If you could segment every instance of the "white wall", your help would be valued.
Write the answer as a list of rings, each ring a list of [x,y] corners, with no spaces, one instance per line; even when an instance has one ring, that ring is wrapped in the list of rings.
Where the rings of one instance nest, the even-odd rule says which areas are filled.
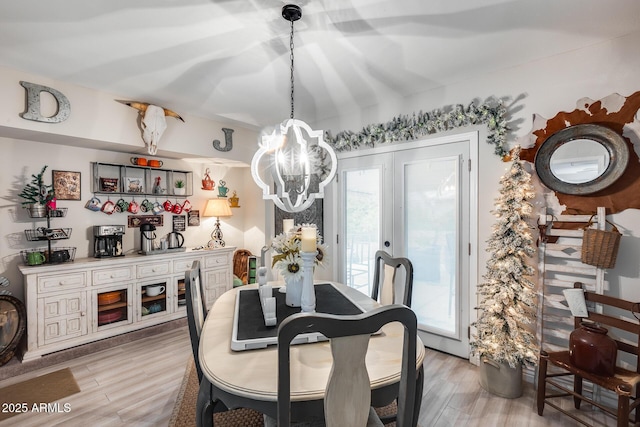
[[[388,103],[349,115],[317,123],[314,128],[330,129],[334,135],[341,130],[357,131],[367,124],[389,122],[392,117],[459,104],[466,105],[474,99],[484,100],[490,97],[508,98],[505,103],[509,108],[510,144],[520,140],[523,145],[528,141],[526,137],[532,129],[532,118],[535,113],[550,119],[561,111],[573,111],[578,100],[585,97],[597,100],[616,92],[626,97],[640,89],[640,32],[630,35],[567,53],[528,63],[521,66],[495,72],[403,99],[390,99]],[[640,210],[632,209],[611,217],[623,233],[617,267],[607,271],[606,277],[610,284],[609,294],[633,300],[640,300],[640,275],[638,259],[640,259]],[[490,213],[494,200],[498,195],[498,181],[506,166],[493,153],[493,146],[480,142],[479,185],[479,211],[478,254],[479,278],[483,276],[488,256],[485,243],[491,232],[490,228],[495,219]]]
[[[3,153],[0,159],[0,274],[8,278],[11,283],[9,290],[19,298],[23,298],[22,279],[17,266],[21,263],[20,250],[46,246],[46,242],[27,242],[23,231],[46,225],[46,221],[31,219],[21,205],[21,199],[17,196],[25,184],[46,165],[45,182],[51,184],[51,170],[67,170],[81,172],[81,201],[58,201],[58,206],[68,208],[67,217],[52,219],[52,227],[72,227],[71,239],[54,242],[54,247],[77,247],[76,258],[92,256],[92,226],[106,224],[127,224],[127,214],[122,213],[110,215],[99,212],[94,212],[84,208],[86,201],[91,198],[90,186],[91,172],[90,164],[95,161],[128,164],[130,154],[5,138],[0,138],[0,147]],[[221,219],[221,226],[227,246],[247,247],[254,252],[264,245],[263,228],[254,226],[257,217],[263,216],[263,204],[246,167],[225,167],[204,163],[195,164],[179,160],[163,159],[165,168],[193,170],[194,195],[188,198],[195,209],[199,209],[202,214],[206,200],[217,195],[217,191],[202,191],[200,183],[207,166],[211,169],[210,175],[216,183],[223,178],[231,193],[236,189],[242,208],[232,209],[233,217]],[[216,219],[201,217],[201,226],[188,228],[184,233],[185,246],[192,247],[207,244]],[[129,253],[140,249],[139,228],[126,228],[123,244],[125,251]],[[164,226],[157,229],[158,238],[172,231],[172,214],[164,213]],[[249,230],[245,239],[245,230]]]

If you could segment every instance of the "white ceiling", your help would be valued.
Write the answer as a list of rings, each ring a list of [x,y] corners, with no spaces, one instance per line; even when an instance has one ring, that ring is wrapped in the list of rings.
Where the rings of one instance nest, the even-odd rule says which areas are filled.
[[[0,4],[0,65],[108,92],[128,99],[154,103],[184,114],[231,122],[241,122],[256,128],[281,122],[289,116],[289,23],[280,16],[284,3],[296,3],[302,7],[304,17],[295,23],[295,97],[296,117],[311,123],[381,103],[389,96],[414,94],[468,79],[475,75],[493,72],[591,45],[640,30],[640,0],[306,0],[291,2],[276,0],[124,0],[100,1],[76,0],[18,0]]]

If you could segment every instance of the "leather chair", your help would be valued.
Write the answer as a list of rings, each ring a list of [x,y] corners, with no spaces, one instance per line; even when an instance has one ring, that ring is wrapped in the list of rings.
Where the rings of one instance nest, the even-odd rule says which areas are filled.
[[[290,426],[290,342],[299,334],[314,332],[320,332],[330,339],[333,362],[331,373],[326,388],[324,406],[325,422],[327,427],[346,427],[383,426],[382,422],[371,406],[370,381],[366,370],[365,359],[370,335],[376,332],[384,325],[391,322],[400,322],[404,327],[404,341],[401,364],[401,379],[399,385],[397,427],[415,426],[419,409],[416,399],[421,401],[422,379],[422,368],[417,370],[415,364],[417,324],[416,314],[404,305],[388,305],[359,315],[341,316],[319,313],[302,313],[293,315],[284,320],[278,330],[278,426],[285,427]]]
[[[413,279],[413,266],[409,259],[400,257],[396,258],[391,257],[386,251],[378,250],[375,255],[373,288],[371,298],[379,302],[383,305],[401,303],[409,307],[411,306]],[[402,299],[398,300],[396,293],[396,276],[401,266],[404,270],[404,282],[402,285]]]

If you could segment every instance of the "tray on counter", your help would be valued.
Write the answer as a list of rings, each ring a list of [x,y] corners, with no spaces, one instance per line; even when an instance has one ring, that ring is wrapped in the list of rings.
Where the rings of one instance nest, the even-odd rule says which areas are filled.
[[[149,252],[139,251],[138,252],[139,254],[144,255],[154,255],[167,253],[180,252],[184,252],[186,251],[186,247],[180,247],[182,248],[161,249],[154,250]]]

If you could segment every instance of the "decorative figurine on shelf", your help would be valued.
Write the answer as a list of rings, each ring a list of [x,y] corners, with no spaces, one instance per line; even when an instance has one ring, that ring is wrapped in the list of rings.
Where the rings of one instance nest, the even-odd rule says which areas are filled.
[[[155,178],[155,180],[154,185],[152,190],[153,194],[162,194],[163,192],[163,190],[161,186],[161,177],[159,176]]]
[[[239,208],[239,199],[235,190],[234,189],[232,197],[229,198],[231,208]]]
[[[218,197],[227,197],[228,188],[224,185],[226,185],[226,182],[222,180],[220,180],[218,184],[218,190],[219,192]]]
[[[215,182],[211,178],[209,174],[210,171],[208,167],[205,172],[205,176],[202,180],[202,189],[211,191],[214,190]]]

